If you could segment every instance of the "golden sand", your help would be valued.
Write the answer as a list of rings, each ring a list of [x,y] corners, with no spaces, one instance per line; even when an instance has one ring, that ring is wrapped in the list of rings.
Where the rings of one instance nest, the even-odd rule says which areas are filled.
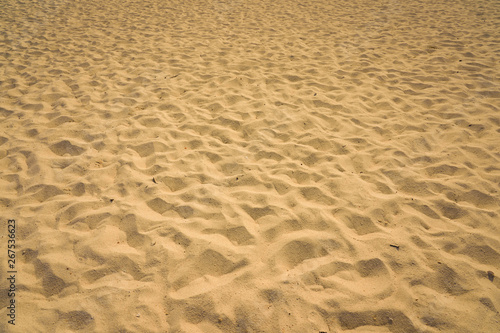
[[[0,6],[0,181],[1,253],[0,332],[406,332],[500,332],[500,68],[500,1],[369,0],[99,1],[3,1]],[[16,296],[8,297],[7,219],[16,219]],[[11,299],[16,301],[15,326],[8,324]]]

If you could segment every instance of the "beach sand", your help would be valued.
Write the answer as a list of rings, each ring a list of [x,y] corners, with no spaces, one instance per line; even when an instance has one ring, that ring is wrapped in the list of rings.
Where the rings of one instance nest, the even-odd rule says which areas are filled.
[[[0,7],[0,215],[1,219],[0,326],[2,332],[464,332],[499,332],[500,322],[500,1],[357,0],[111,1],[3,1]],[[8,297],[8,221],[15,219],[15,295]],[[10,301],[15,300],[15,326],[8,323]]]

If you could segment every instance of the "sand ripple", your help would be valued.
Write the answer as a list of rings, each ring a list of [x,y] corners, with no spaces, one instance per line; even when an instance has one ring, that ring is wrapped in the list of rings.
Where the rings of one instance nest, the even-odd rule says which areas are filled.
[[[18,222],[18,332],[442,332],[497,332],[500,326],[500,231],[499,2],[490,0],[470,1],[207,1],[16,1],[6,0],[0,7],[0,200],[2,222],[14,217]],[[3,326],[8,298],[3,284],[0,300]]]

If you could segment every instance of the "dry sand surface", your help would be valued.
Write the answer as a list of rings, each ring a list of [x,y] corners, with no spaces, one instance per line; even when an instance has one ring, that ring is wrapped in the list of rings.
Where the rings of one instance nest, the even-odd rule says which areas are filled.
[[[0,332],[409,332],[499,332],[500,324],[500,1],[388,0],[264,0],[26,1],[0,0],[0,186],[1,248]],[[8,297],[7,219],[16,219],[16,294]],[[16,302],[16,326],[7,323],[10,299]]]

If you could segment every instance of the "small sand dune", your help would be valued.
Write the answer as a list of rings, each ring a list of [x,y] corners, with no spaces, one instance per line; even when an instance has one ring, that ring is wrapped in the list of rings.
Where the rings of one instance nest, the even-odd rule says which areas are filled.
[[[500,2],[493,0],[436,1],[302,0],[265,0],[24,1],[4,0],[0,6],[0,214],[2,221],[0,288],[0,332],[394,332],[499,332],[500,324]],[[7,324],[7,219],[16,219],[16,326]]]

